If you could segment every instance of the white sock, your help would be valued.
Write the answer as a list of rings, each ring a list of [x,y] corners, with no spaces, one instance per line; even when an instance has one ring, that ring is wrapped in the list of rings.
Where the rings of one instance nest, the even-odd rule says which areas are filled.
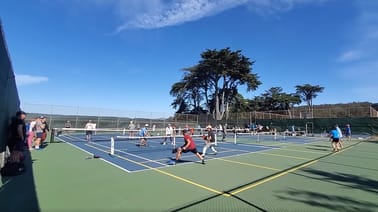
[[[206,153],[207,149],[206,145],[203,149],[202,153],[203,157]]]

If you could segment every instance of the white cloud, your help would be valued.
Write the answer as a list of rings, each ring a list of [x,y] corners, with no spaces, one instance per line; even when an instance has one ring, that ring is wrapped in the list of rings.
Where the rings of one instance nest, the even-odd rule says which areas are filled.
[[[266,16],[267,15],[272,15],[277,13],[286,12],[298,6],[309,4],[321,4],[328,1],[329,0],[250,0],[248,3],[248,8],[252,11],[260,15]]]
[[[236,7],[243,6],[260,15],[271,15],[276,13],[289,11],[297,6],[309,4],[320,4],[330,0],[93,0],[89,1],[75,0],[68,1],[62,0],[58,0],[63,4],[74,4],[73,8],[91,6],[99,9],[106,10],[110,8],[113,10],[114,15],[118,17],[119,24],[115,32],[117,33],[129,29],[154,29],[178,25],[197,20],[218,14],[222,12]],[[46,0],[42,0],[40,1],[51,2]]]
[[[350,27],[345,36],[352,38],[343,48],[346,49],[355,49],[343,53],[337,58],[339,62],[344,62],[339,69],[339,73],[342,79],[346,80],[349,85],[348,89],[350,90],[352,95],[356,98],[374,102],[378,101],[376,93],[378,89],[377,83],[378,79],[378,21],[378,13],[376,12],[378,8],[378,1],[358,1],[357,6],[358,14],[353,25],[354,27]]]
[[[362,54],[360,51],[356,50],[349,50],[351,51],[347,51],[343,53],[338,57],[337,61],[342,62],[348,62],[357,60],[361,58]]]
[[[19,74],[16,74],[15,79],[16,77],[16,82],[18,86],[28,85],[32,84],[36,84],[48,81],[48,78],[43,76],[35,76]]]
[[[241,6],[246,6],[258,14],[273,14],[277,12],[282,12],[290,10],[297,5],[302,5],[312,3],[322,3],[328,0],[129,0],[125,1],[117,0],[109,0],[115,3],[117,14],[122,17],[122,23],[116,30],[117,33],[127,29],[133,29],[137,28],[142,29],[154,29],[178,25],[215,15],[227,10]],[[97,0],[96,3],[103,2],[106,0]],[[110,4],[108,0],[106,4]]]
[[[166,5],[162,5],[158,8],[156,10],[138,15],[133,19],[126,22],[117,29],[117,31],[121,31],[125,29],[134,28],[151,29],[183,24],[184,23],[198,20],[205,17],[214,15],[226,10],[242,5],[248,2],[250,0],[177,0]]]

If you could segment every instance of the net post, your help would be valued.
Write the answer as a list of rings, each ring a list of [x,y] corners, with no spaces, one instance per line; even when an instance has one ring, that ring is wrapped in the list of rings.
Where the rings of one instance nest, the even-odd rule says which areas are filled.
[[[214,135],[215,139],[215,146],[217,146],[218,142],[217,144],[217,139],[218,135],[217,137],[217,131]]]
[[[110,151],[110,155],[114,155],[114,137],[111,137],[111,144]]]
[[[126,128],[124,128],[122,134],[125,135],[126,135]]]
[[[277,129],[275,128],[273,132],[274,132],[274,139],[276,142],[277,138]]]
[[[257,142],[260,143],[260,133],[257,133]]]
[[[51,132],[50,139],[50,143],[55,143],[55,133],[57,133],[57,128],[53,128]]]
[[[234,133],[234,144],[237,144],[237,135],[238,134]]]

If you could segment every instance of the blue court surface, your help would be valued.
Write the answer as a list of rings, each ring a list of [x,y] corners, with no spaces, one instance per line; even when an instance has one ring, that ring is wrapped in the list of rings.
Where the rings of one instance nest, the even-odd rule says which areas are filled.
[[[264,144],[264,142],[272,142],[272,141],[283,144],[287,143],[298,144],[304,144],[311,143],[317,141],[326,139],[324,138],[326,137],[321,137],[317,135],[316,137],[300,136],[295,136],[279,135],[259,134],[237,134],[236,138],[238,142],[248,143],[255,142],[260,144]]]
[[[174,147],[168,139],[166,145],[162,145],[163,138],[148,137],[148,147],[141,147],[136,144],[140,141],[137,139],[115,139],[114,146],[114,154],[110,155],[111,147],[110,135],[94,135],[92,141],[88,142],[85,138],[85,135],[65,134],[67,135],[61,135],[56,139],[65,142],[79,149],[88,153],[90,157],[94,155],[99,156],[102,160],[127,172],[135,172],[158,168],[168,167],[173,157],[172,150]],[[218,142],[216,147],[217,153],[215,155],[209,147],[205,159],[207,162],[215,159],[235,156],[270,150],[279,147],[260,144],[248,144],[244,143],[236,144],[232,142]],[[198,159],[194,154],[189,152],[190,153],[183,153],[181,159],[176,165],[176,166],[194,163],[199,163]],[[205,142],[199,137],[194,137],[198,152],[201,152]],[[176,138],[176,146],[180,146],[184,144],[183,138]]]

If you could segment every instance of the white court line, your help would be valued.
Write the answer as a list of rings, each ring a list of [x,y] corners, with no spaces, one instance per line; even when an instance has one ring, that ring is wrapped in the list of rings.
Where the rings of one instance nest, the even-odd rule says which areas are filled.
[[[217,158],[213,157],[207,157],[211,159],[205,159],[205,160],[207,164],[207,161],[217,160],[225,158],[229,158],[243,156],[251,154],[253,154],[268,151],[272,150],[271,149],[267,149],[265,150],[257,151],[253,152],[237,154],[228,156],[221,157]],[[188,165],[196,163],[199,163],[196,161],[192,161],[194,162],[187,162],[181,163],[174,165],[170,165],[165,167],[161,167],[161,169],[165,169],[170,167],[181,166]],[[146,170],[139,170],[135,171],[131,171],[131,173],[137,172],[148,171]]]
[[[262,146],[265,148],[262,148],[264,150],[252,151],[254,152],[249,151],[245,151],[245,153],[236,154],[228,156],[220,157],[219,158],[208,156],[209,159],[206,159],[206,163],[208,161],[217,160],[225,158],[229,158],[243,156],[251,154],[257,154],[261,152],[270,151],[278,148],[268,146],[259,145],[254,145],[244,144],[246,145],[240,144],[235,144],[237,145],[252,147],[259,147],[261,148]],[[178,163],[175,165],[169,165],[165,164],[163,165],[165,166],[156,168],[157,169],[164,169],[172,167],[189,165],[194,164],[199,162],[197,161],[188,162],[189,162]],[[133,170],[128,170],[126,169],[128,173],[137,173],[147,171],[151,170],[149,169],[143,169],[132,171]],[[193,155],[189,155],[187,156],[183,156],[180,158],[187,158],[195,156]],[[241,150],[231,149],[234,151],[239,151],[243,152],[243,150]],[[228,143],[224,143],[230,145],[234,145],[234,144]],[[84,139],[80,139],[85,141],[87,141]],[[117,167],[118,165],[113,164]],[[125,169],[123,168],[121,167],[121,169]],[[110,163],[110,164],[114,165],[111,163]],[[218,147],[221,148],[223,147]]]
[[[122,170],[123,171],[128,172],[126,173],[131,173],[131,171],[118,165],[107,160],[102,158],[99,158],[100,160],[113,166]],[[90,152],[69,142],[66,141],[58,137],[56,138],[71,146],[84,152],[88,154],[92,155],[94,154]]]
[[[130,155],[137,158],[143,159],[143,160],[155,163],[162,165],[167,166],[167,164],[165,164],[158,162],[154,160],[153,160],[140,156],[130,153],[120,150],[115,149],[115,151],[120,152],[125,154]],[[110,149],[110,148],[104,145],[92,142],[91,143],[91,144],[95,144],[99,146],[106,147],[104,148]]]
[[[115,151],[123,153],[137,158],[142,159],[146,161],[154,163],[165,166],[169,166],[167,164],[161,163],[154,160],[152,160],[148,158],[137,155],[120,150],[116,149],[115,150]],[[111,148],[105,145],[94,142],[88,142],[91,144],[95,144],[95,145],[103,147],[107,149],[109,149]],[[86,141],[85,139],[81,139],[79,140]],[[90,146],[92,145],[85,144],[85,145]]]

